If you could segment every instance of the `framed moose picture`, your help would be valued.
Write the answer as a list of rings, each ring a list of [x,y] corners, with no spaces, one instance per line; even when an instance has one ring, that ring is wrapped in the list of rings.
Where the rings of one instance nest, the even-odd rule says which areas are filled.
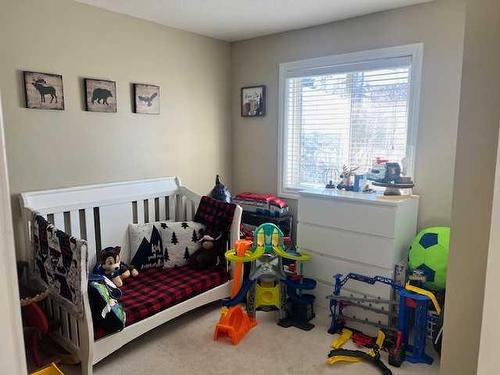
[[[64,110],[64,96],[62,75],[46,73],[42,73],[29,71],[23,71],[24,86],[25,92],[25,100],[26,108],[35,109],[58,110]]]
[[[142,114],[160,114],[160,87],[155,85],[145,84],[133,84],[134,94],[134,112]]]
[[[93,112],[117,112],[116,87],[116,82],[107,80],[101,80],[85,78],[84,81],[86,97],[86,110]]]
[[[266,86],[261,85],[259,86],[245,87],[241,88],[241,117],[257,117],[265,115],[265,104]]]

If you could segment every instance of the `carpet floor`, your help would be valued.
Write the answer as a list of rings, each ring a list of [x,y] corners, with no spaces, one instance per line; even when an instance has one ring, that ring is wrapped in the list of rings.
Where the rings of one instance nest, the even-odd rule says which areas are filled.
[[[227,341],[213,342],[213,331],[220,314],[220,308],[216,305],[209,305],[184,315],[153,330],[133,341],[94,366],[94,375],[142,374],[147,375],[165,374],[174,375],[194,374],[217,375],[250,374],[255,375],[337,374],[342,375],[375,375],[381,372],[367,363],[327,365],[325,360],[333,337],[327,333],[328,319],[326,311],[314,320],[316,326],[313,330],[306,332],[293,328],[284,329],[276,325],[276,313],[258,312],[258,326],[251,330],[238,346],[233,346]],[[436,360],[433,366],[408,364],[406,361],[401,368],[391,368],[394,375],[439,375],[439,364]],[[66,375],[80,375],[79,366],[63,366],[63,370]],[[345,348],[355,348],[348,343]],[[388,358],[383,354],[384,363]]]

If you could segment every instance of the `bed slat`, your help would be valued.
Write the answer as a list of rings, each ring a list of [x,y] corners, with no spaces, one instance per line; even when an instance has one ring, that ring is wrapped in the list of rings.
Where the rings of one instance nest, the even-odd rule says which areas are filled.
[[[176,215],[177,199],[177,195],[175,194],[173,194],[168,197],[169,199],[169,215],[168,219],[171,220],[175,221],[177,220]]]
[[[61,211],[60,213],[54,213],[53,216],[54,223],[53,223],[57,229],[64,231],[64,215]]]
[[[53,299],[53,303],[54,317],[55,321],[59,323],[59,325],[58,330],[61,335],[62,333],[63,328],[62,328],[61,309],[60,304],[54,300]]]
[[[77,347],[79,346],[78,338],[79,334],[78,329],[78,323],[76,318],[72,315],[70,315],[71,329],[71,340],[73,344]]]
[[[186,200],[186,221],[192,221],[193,219],[193,203],[191,200],[187,199]]]
[[[184,196],[179,196],[179,217],[179,221],[185,221],[186,219],[186,204],[187,198]]]
[[[70,336],[68,320],[68,314],[60,305],[60,314],[61,324],[62,336],[68,340],[69,342],[70,340]]]
[[[70,212],[70,229],[71,235],[77,238],[81,238],[80,221],[79,211],[77,210],[73,210],[71,211]]]
[[[164,197],[160,197],[159,200],[159,221],[164,221],[167,219],[166,210],[166,198]]]
[[[94,217],[94,213],[93,208],[88,208],[90,209],[85,209],[85,216],[86,240],[88,245],[89,255],[88,261],[89,267],[93,267],[97,258],[97,251],[95,234]]]
[[[145,223],[144,212],[144,201],[142,200],[138,200],[137,203],[137,223],[140,224],[141,224]]]
[[[155,199],[153,198],[154,199],[149,199],[147,200],[148,204],[148,223],[151,223],[156,221]]]

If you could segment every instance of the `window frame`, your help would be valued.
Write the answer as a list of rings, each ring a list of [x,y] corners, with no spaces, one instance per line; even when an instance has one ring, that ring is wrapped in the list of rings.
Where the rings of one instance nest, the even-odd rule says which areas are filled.
[[[279,64],[279,107],[278,130],[278,184],[277,191],[279,196],[296,199],[302,189],[291,189],[284,186],[285,181],[284,174],[287,157],[285,145],[288,130],[285,123],[286,113],[286,108],[285,104],[287,99],[286,79],[299,76],[310,74],[311,69],[325,70],[336,65],[349,64],[358,64],[365,67],[376,66],[380,59],[411,57],[410,87],[408,107],[407,152],[408,174],[414,178],[416,155],[417,132],[419,121],[419,113],[424,44],[420,43],[406,45],[363,51],[307,59]]]

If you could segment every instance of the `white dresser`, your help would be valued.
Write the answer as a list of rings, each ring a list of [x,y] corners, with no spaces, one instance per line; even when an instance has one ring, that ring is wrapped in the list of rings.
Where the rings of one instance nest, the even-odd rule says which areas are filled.
[[[312,253],[312,260],[304,266],[306,276],[314,278],[318,281],[317,302],[319,306],[327,306],[328,302],[324,297],[332,293],[333,277],[336,273],[346,274],[353,272],[371,276],[379,275],[393,278],[395,265],[407,256],[409,247],[416,234],[419,196],[395,197],[385,197],[381,195],[323,189],[301,192],[298,205],[297,244],[299,248]],[[368,285],[350,280],[342,294],[368,298],[391,299],[391,288],[385,285]],[[346,309],[346,315],[353,314],[353,317],[385,323],[385,319],[381,315],[359,309]]]

